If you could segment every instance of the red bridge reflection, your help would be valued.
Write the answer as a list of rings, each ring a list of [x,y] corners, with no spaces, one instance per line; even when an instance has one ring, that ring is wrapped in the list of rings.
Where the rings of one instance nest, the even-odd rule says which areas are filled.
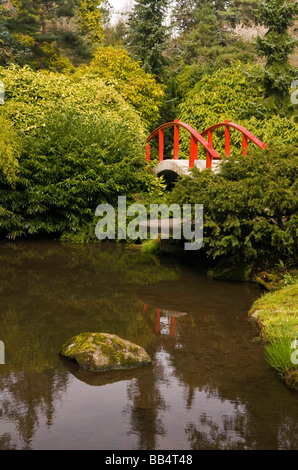
[[[187,312],[180,312],[158,308],[155,308],[155,324],[152,328],[156,334],[162,334],[162,326],[169,326],[163,330],[163,334],[169,334],[170,337],[175,337],[176,329],[176,317],[183,317],[187,316]],[[143,303],[142,312],[146,316],[148,309],[148,304]],[[167,324],[162,321],[163,319],[167,320]]]

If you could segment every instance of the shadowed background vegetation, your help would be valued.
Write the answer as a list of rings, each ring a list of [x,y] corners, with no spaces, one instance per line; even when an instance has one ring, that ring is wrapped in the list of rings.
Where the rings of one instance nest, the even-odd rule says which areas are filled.
[[[295,61],[297,4],[280,0],[216,2],[205,0],[180,0],[174,4],[166,0],[137,0],[130,11],[124,11],[111,23],[113,9],[107,0],[67,0],[57,3],[51,0],[18,0],[10,2],[1,0],[0,17],[1,64],[0,77],[5,87],[5,101],[0,107],[0,170],[0,235],[6,238],[49,236],[80,241],[94,240],[95,210],[99,203],[115,203],[119,195],[127,196],[128,200],[146,203],[166,201],[204,203],[204,249],[209,258],[218,262],[229,259],[231,264],[284,263],[295,264],[297,253],[297,145],[296,65]],[[191,178],[179,179],[171,194],[166,193],[164,184],[146,169],[144,140],[157,125],[176,118],[188,123],[200,132],[212,124],[228,119],[246,127],[268,145],[269,151],[258,152],[249,145],[247,158],[241,156],[240,133],[231,132],[231,159],[223,165],[221,176],[195,172]],[[223,138],[221,130],[214,133],[214,147],[223,155]],[[181,131],[181,156],[187,158],[189,136]],[[166,155],[171,159],[171,137],[166,142]],[[199,148],[199,158],[206,157]]]

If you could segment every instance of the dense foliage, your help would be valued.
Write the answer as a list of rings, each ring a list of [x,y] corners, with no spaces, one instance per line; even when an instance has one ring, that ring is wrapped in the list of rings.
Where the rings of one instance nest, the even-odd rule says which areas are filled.
[[[0,134],[2,145],[0,152],[0,232],[3,237],[53,235],[86,240],[94,237],[94,217],[96,205],[103,202],[115,203],[118,195],[126,195],[132,202],[136,197],[147,203],[160,201],[164,185],[146,168],[144,143],[146,136],[161,123],[177,118],[191,125],[200,132],[211,125],[228,119],[245,127],[268,145],[269,150],[260,152],[249,143],[247,158],[241,157],[241,133],[231,130],[231,160],[225,163],[219,176],[207,171],[179,180],[173,192],[165,197],[172,201],[203,203],[205,218],[205,251],[209,257],[219,261],[228,257],[235,263],[295,259],[297,238],[297,185],[296,148],[297,142],[296,103],[290,100],[296,71],[291,54],[296,46],[288,28],[295,22],[296,4],[279,0],[265,0],[258,5],[254,0],[212,1],[178,0],[175,4],[169,21],[167,7],[173,4],[165,0],[138,0],[129,14],[123,15],[114,28],[109,22],[111,8],[107,0],[64,0],[58,3],[51,0],[0,0],[1,79],[5,86],[5,103],[0,106]],[[219,154],[224,155],[223,128],[214,132],[213,144]],[[189,156],[189,135],[181,130],[180,158]],[[246,29],[251,33],[257,23],[262,24],[258,37],[242,34]],[[165,142],[165,153],[173,144]],[[201,148],[199,156],[206,158]]]
[[[264,74],[264,83],[267,96],[275,95],[280,99],[285,98],[288,94],[289,83],[295,78],[295,71],[289,61],[289,56],[295,49],[297,42],[288,32],[288,27],[293,25],[295,16],[298,11],[298,3],[287,3],[282,0],[265,0],[259,4],[256,16],[257,20],[268,28],[267,33],[262,37],[257,37],[257,47],[260,54],[266,58],[266,64]]]
[[[184,100],[179,107],[179,119],[191,125],[200,132],[212,125],[226,120],[242,125],[264,142],[271,146],[276,145],[280,142],[294,144],[297,140],[297,126],[295,122],[295,115],[288,115],[272,114],[272,110],[267,108],[264,98],[264,91],[262,85],[262,75],[260,66],[244,64],[237,62],[229,67],[225,67],[216,71],[212,76],[204,75],[186,95]],[[224,141],[223,130],[218,130],[214,135],[214,146],[220,155],[224,155]],[[241,147],[241,134],[235,131],[231,131],[231,153],[237,152]],[[189,152],[189,134],[182,135],[185,153]],[[201,151],[200,155],[205,156]]]
[[[62,0],[58,2],[51,0],[16,0],[10,1],[0,0],[0,40],[2,47],[0,54],[0,66],[15,63],[22,65],[27,64],[36,69],[48,69],[60,71],[72,69],[74,65],[90,60],[93,48],[103,40],[102,9],[98,8],[103,0]]]
[[[129,16],[128,25],[128,46],[130,51],[134,57],[142,62],[145,71],[154,75],[161,79],[166,62],[164,53],[166,48],[167,43],[168,29],[165,24],[165,17],[169,0],[135,0],[133,8]]]
[[[0,116],[0,139],[1,143],[0,152],[0,168],[3,175],[7,181],[7,183],[13,186],[17,179],[17,175],[19,166],[18,159],[20,155],[21,151],[21,140],[18,134],[15,130],[11,122],[4,118]]]
[[[220,174],[215,174],[210,171],[202,171],[196,170],[192,176],[182,178],[176,185],[169,197],[170,202],[198,204],[204,204],[204,249],[209,257],[217,262],[229,259],[234,266],[243,269],[250,267],[276,263],[280,260],[286,260],[293,264],[297,258],[297,237],[298,189],[297,182],[298,170],[297,147],[284,146],[278,149],[262,150],[251,150],[250,154],[246,156],[235,157],[222,161]],[[247,274],[249,279],[250,270]]]
[[[10,157],[10,153],[1,153],[1,179],[0,188],[1,210],[1,235],[13,238],[26,235],[64,234],[71,233],[82,239],[94,236],[94,214],[97,205],[103,202],[115,203],[118,195],[127,195],[130,199],[135,192],[144,193],[159,190],[159,182],[146,172],[143,143],[146,135],[138,112],[111,86],[107,86],[98,78],[57,75],[51,72],[34,72],[28,68],[19,68],[14,66],[8,69],[1,69],[0,76],[6,87],[6,103],[1,109],[4,125],[2,133],[7,127],[7,147],[11,136],[11,145],[21,142],[22,148],[20,157],[16,163]],[[11,188],[12,170],[18,163],[18,172]],[[10,123],[14,123],[14,132]]]
[[[159,84],[157,84],[153,76],[146,73],[141,67],[139,62],[135,62],[124,49],[117,49],[110,47],[99,47],[95,52],[92,60],[88,66],[82,66],[77,69],[77,75],[87,76],[95,78],[99,77],[107,83],[111,83],[121,94],[139,113],[145,126],[152,129],[159,119],[159,111],[164,99],[164,94],[163,87]]]

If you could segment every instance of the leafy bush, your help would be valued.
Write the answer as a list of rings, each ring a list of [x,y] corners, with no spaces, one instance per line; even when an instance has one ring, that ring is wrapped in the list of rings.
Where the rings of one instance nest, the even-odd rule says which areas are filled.
[[[13,127],[12,123],[0,116],[0,139],[1,143],[0,152],[0,169],[3,173],[4,178],[9,184],[13,186],[15,184],[19,167],[18,159],[20,155],[21,151],[21,141],[20,137]]]
[[[132,200],[136,192],[140,196],[160,191],[161,185],[153,175],[149,175],[146,168],[144,143],[146,135],[138,114],[112,86],[106,85],[96,77],[71,76],[50,72],[34,72],[28,67],[21,68],[15,66],[5,69],[0,69],[0,78],[5,83],[6,98],[5,103],[0,109],[3,119],[12,121],[15,129],[22,134],[23,149],[19,159],[19,170],[14,190],[10,187],[4,172],[0,172],[0,203],[1,207],[0,234],[11,238],[29,235],[39,235],[52,234],[60,236],[76,237],[80,240],[94,236],[95,221],[94,215],[97,205],[101,203],[115,204],[118,195],[125,195]]]
[[[142,152],[142,143],[135,140],[133,133],[128,131],[124,121],[115,122],[99,116],[87,116],[80,112],[72,109],[46,116],[46,125],[35,129],[25,140],[18,178],[15,189],[11,191],[2,177],[0,188],[0,199],[5,211],[2,215],[1,232],[11,238],[27,235],[40,234],[70,235],[83,233],[87,236],[94,235],[95,222],[94,213],[97,205],[104,202],[117,205],[117,195],[126,195],[130,200],[132,193],[141,192],[155,184],[153,176],[149,177],[145,167]]]
[[[43,63],[45,68],[49,70],[61,72],[73,71],[74,69],[73,65],[70,60],[70,59],[63,55],[61,51],[58,48],[47,42],[43,42],[40,46],[41,50],[44,54],[43,59]]]
[[[293,263],[297,257],[297,233],[298,223],[297,213],[298,205],[297,166],[297,147],[284,146],[276,150],[252,150],[250,155],[231,158],[222,162],[220,174],[215,174],[208,170],[201,171],[194,169],[192,176],[184,177],[177,182],[173,191],[169,196],[170,202],[198,204],[204,204],[204,248],[208,256],[218,262],[223,259],[229,258],[235,266],[243,266],[248,263],[259,266],[284,259],[289,260]]]
[[[181,103],[180,108],[181,118],[187,117],[189,123],[201,131],[213,124],[215,124],[214,117],[219,121],[227,119],[234,122],[238,119],[244,119],[251,116],[252,109],[256,112],[262,106],[263,91],[260,81],[257,86],[257,80],[261,70],[259,66],[246,64],[246,65],[237,62],[229,67],[224,67],[215,71],[212,75],[205,74],[187,94],[184,102]]]
[[[85,113],[109,116],[111,119],[113,114],[115,119],[123,119],[127,121],[127,127],[134,127],[136,135],[146,138],[139,114],[111,84],[107,85],[95,75],[91,76],[85,75],[76,76],[72,75],[45,71],[34,72],[28,66],[22,67],[12,66],[8,68],[0,68],[0,78],[5,84],[5,105],[1,107],[0,113],[13,121],[17,127],[28,133],[32,127],[45,125],[45,117],[50,112],[62,111],[67,108],[73,107]]]
[[[296,144],[297,140],[297,127],[294,116],[276,115],[273,110],[268,108],[268,103],[264,101],[264,91],[261,80],[261,67],[254,65],[236,63],[229,67],[225,67],[216,71],[211,75],[205,74],[189,92],[180,106],[180,120],[189,124],[200,132],[212,125],[228,120],[243,126],[272,148],[282,143]],[[214,147],[220,155],[224,155],[224,131],[222,127],[213,133],[213,141]],[[241,147],[241,133],[231,129],[231,154],[236,155]],[[189,134],[182,133],[182,147],[186,155],[189,151]],[[199,148],[200,156],[204,157],[203,150]]]
[[[146,73],[141,67],[139,62],[134,61],[124,49],[116,49],[112,47],[100,47],[95,51],[93,59],[88,66],[81,66],[77,72],[78,75],[82,74],[94,77],[100,78],[107,83],[112,83],[116,89],[138,112],[142,120],[144,126],[152,131],[158,120],[160,108],[164,99],[164,94],[163,87],[156,82],[153,76]]]

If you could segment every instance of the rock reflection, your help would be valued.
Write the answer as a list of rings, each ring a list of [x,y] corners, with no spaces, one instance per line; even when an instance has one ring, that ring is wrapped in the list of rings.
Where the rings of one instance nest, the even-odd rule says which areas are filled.
[[[63,365],[68,371],[70,374],[80,381],[88,385],[98,387],[113,384],[119,381],[130,381],[137,378],[143,374],[142,370],[137,368],[130,370],[120,370],[101,372],[94,372],[87,370],[85,370],[78,366],[78,364],[63,357],[61,357],[60,360]]]

